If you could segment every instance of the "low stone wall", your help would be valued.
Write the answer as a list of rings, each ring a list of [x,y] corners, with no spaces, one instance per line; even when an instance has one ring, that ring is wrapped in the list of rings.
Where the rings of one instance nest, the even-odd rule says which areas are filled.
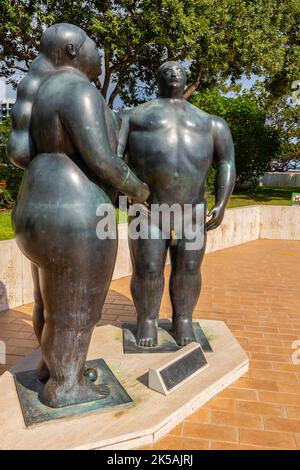
[[[299,187],[300,189],[300,172],[267,172],[263,175],[262,182],[264,186],[281,187]]]
[[[295,206],[260,206],[260,221],[259,238],[264,239],[275,239],[296,240],[300,240],[300,206],[293,205]]]
[[[226,210],[222,224],[215,230],[208,232],[206,252],[211,252],[245,243],[259,238],[260,222],[260,206],[245,206]]]
[[[247,206],[227,210],[222,225],[217,229],[208,233],[207,252],[212,252],[262,238],[267,239],[277,239],[300,240],[300,206]],[[0,311],[31,302],[33,298],[33,291],[30,262],[25,258],[18,248],[14,240],[0,241]],[[127,239],[127,224],[119,224],[119,243],[116,264],[112,279],[117,279],[131,274],[132,270]]]

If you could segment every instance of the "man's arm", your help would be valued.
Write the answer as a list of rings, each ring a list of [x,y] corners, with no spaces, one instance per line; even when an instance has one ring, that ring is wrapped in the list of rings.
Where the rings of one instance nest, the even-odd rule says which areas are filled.
[[[117,153],[118,157],[122,158],[123,159],[126,151],[129,133],[129,128],[130,110],[123,110],[119,112],[119,117],[121,121],[121,126],[119,131],[118,140],[118,144]]]
[[[221,223],[223,219],[226,206],[235,184],[236,178],[236,174],[234,152],[234,148],[231,133],[226,121],[218,117],[213,117],[212,123],[212,127],[214,151],[214,162],[217,172],[216,176],[215,195],[215,205],[209,215],[213,217],[206,223],[206,230],[212,230],[218,227]]]
[[[141,182],[121,159],[116,156],[112,151],[106,126],[105,114],[106,112],[106,104],[97,89],[91,85],[80,82],[72,86],[72,91],[68,106],[64,106],[60,113],[60,117],[63,124],[69,132],[73,142],[84,160],[94,173],[111,185],[137,202],[143,202],[148,198],[149,194],[147,185]]]

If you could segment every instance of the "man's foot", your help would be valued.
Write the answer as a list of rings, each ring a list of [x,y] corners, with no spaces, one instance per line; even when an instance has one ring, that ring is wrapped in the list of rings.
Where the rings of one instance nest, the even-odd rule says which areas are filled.
[[[157,336],[157,322],[156,320],[148,319],[140,319],[138,320],[137,331],[137,336],[136,341],[139,346],[146,347],[153,347],[157,346],[158,341]]]
[[[45,383],[49,380],[50,376],[50,374],[47,366],[43,359],[42,358],[37,368],[37,375],[40,382]]]
[[[179,346],[184,346],[196,340],[193,328],[192,319],[184,318],[177,318],[173,320],[173,333],[176,341]]]
[[[107,398],[110,392],[108,385],[104,384],[97,386],[84,377],[82,383],[75,383],[71,388],[67,388],[65,384],[58,383],[50,378],[44,388],[44,402],[48,407],[56,408],[103,399]]]

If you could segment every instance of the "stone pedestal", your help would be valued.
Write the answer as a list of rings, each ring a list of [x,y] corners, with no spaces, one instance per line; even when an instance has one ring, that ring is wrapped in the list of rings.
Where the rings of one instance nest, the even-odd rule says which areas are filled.
[[[200,324],[205,332],[214,352],[205,354],[209,365],[206,370],[192,378],[167,397],[148,388],[148,372],[150,368],[160,367],[162,360],[169,361],[173,353],[153,354],[123,354],[122,329],[114,326],[103,326],[95,329],[91,343],[88,360],[103,358],[134,402],[130,407],[99,411],[64,419],[49,421],[30,428],[26,427],[19,401],[13,376],[9,371],[0,376],[0,433],[1,437],[0,448],[5,449],[132,449],[151,444],[159,439],[214,396],[247,372],[249,360],[247,356],[223,321],[201,320]],[[15,372],[34,369],[39,361],[40,352],[37,350],[13,368]]]

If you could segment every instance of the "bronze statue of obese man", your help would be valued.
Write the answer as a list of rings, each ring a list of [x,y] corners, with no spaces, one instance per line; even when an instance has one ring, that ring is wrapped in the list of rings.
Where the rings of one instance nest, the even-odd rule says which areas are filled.
[[[228,125],[222,118],[208,114],[194,106],[182,98],[186,83],[185,69],[177,62],[167,62],[160,66],[157,73],[158,97],[131,110],[121,113],[122,125],[119,135],[118,155],[126,155],[128,165],[137,176],[149,186],[150,195],[147,201],[150,207],[154,204],[178,204],[183,207],[186,203],[192,205],[192,210],[196,211],[197,205],[202,204],[206,207],[205,196],[206,181],[210,170],[214,164],[216,171],[215,207],[210,212],[211,218],[207,221],[203,220],[204,236],[202,245],[195,249],[187,249],[187,241],[184,236],[175,240],[170,230],[169,237],[163,236],[160,224],[154,226],[150,216],[145,220],[148,232],[156,236],[142,237],[135,239],[129,238],[129,243],[133,268],[131,291],[137,313],[137,344],[144,347],[155,347],[157,343],[158,316],[164,287],[164,270],[168,248],[170,253],[171,269],[169,289],[172,306],[172,322],[173,334],[178,345],[183,346],[195,340],[192,322],[193,311],[198,300],[201,288],[201,276],[200,269],[205,250],[206,232],[216,228],[221,224],[226,205],[233,189],[236,177],[233,141]]]

